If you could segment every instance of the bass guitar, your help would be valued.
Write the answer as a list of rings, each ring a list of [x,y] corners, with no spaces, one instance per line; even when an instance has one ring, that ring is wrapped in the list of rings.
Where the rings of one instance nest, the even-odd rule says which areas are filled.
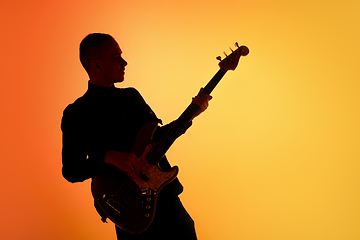
[[[175,140],[185,129],[197,111],[199,106],[192,102],[175,122],[157,144],[152,143],[152,136],[158,124],[157,122],[150,122],[143,126],[138,135],[131,151],[141,160],[141,167],[137,178],[121,177],[109,175],[93,177],[91,187],[92,193],[95,200],[108,217],[113,222],[122,229],[133,234],[138,234],[146,230],[151,224],[154,218],[157,198],[162,188],[168,184],[176,178],[179,168],[175,166],[167,170],[161,169],[158,164]],[[249,53],[249,49],[245,46],[240,46],[236,43],[237,49],[223,59],[216,57],[220,61],[219,66],[219,70],[203,89],[201,93],[210,94],[228,70],[235,70],[241,56],[245,56]]]

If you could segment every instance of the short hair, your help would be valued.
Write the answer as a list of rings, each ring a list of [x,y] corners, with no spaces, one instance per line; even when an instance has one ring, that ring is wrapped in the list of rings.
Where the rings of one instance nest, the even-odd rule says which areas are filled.
[[[89,34],[81,41],[79,49],[80,62],[86,71],[89,72],[89,66],[91,59],[92,61],[91,57],[95,54],[96,54],[94,47],[98,46],[102,44],[104,40],[115,40],[111,35],[103,33],[93,33]]]

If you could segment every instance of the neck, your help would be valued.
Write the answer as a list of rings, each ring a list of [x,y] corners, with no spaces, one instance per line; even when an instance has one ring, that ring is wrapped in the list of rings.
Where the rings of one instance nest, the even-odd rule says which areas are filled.
[[[113,86],[115,84],[111,83],[110,83],[103,81],[100,80],[95,78],[90,78],[90,81],[92,84],[104,87],[108,87],[109,88]]]

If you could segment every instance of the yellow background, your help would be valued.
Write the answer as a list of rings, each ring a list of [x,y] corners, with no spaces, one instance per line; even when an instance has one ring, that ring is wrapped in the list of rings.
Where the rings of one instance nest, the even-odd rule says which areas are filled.
[[[2,0],[0,4],[0,64],[1,84],[0,157],[1,161],[0,238],[6,240],[34,239],[39,240],[116,239],[113,223],[102,224],[93,207],[89,181],[72,185],[61,177],[61,140],[60,121],[64,107],[86,91],[88,77],[78,61],[78,46],[83,37],[92,32],[107,32],[116,38],[128,63],[124,82],[117,87],[133,86],[138,89],[155,112],[166,123],[176,119],[187,106],[200,87],[205,85],[218,70],[216,57],[224,51],[228,53],[235,42],[249,47],[251,54],[242,58],[235,72],[228,72],[215,90],[209,109],[195,120],[193,126],[173,146],[168,153],[171,163],[180,166],[179,177],[185,187],[181,199],[195,221],[199,240],[233,239],[254,240],[353,240],[360,239],[359,114],[360,93],[358,57],[360,53],[360,5],[357,0],[316,0],[308,1],[292,0],[213,1],[203,0],[119,0],[108,1]]]

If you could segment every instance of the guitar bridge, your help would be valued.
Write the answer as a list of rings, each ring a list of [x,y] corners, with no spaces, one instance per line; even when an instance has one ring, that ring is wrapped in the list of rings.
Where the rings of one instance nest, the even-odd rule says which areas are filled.
[[[122,209],[123,211],[124,206],[118,202],[113,199],[114,198],[109,198],[106,202],[107,206],[108,205],[116,211],[116,212],[121,213]]]
[[[153,213],[154,203],[156,193],[154,190],[150,189],[145,189],[147,190],[142,191],[143,201],[142,200],[143,208],[143,214],[145,222],[150,220]]]

